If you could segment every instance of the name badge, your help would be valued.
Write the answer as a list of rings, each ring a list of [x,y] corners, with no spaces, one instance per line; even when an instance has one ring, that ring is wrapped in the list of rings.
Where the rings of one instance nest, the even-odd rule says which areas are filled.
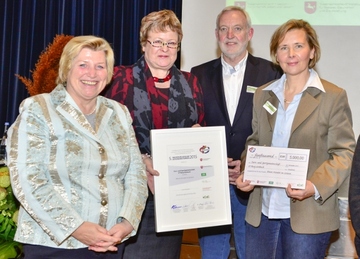
[[[255,93],[255,92],[257,88],[258,87],[248,85],[246,91],[248,93]]]
[[[262,106],[265,108],[266,112],[267,111],[272,115],[276,112],[277,108],[274,106],[268,101]]]

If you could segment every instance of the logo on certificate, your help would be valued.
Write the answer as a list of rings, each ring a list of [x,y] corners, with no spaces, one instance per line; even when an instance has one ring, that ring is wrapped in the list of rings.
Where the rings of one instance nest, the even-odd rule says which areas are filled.
[[[209,153],[210,149],[210,147],[205,145],[201,146],[203,147],[200,147],[199,151],[204,154],[205,154]]]

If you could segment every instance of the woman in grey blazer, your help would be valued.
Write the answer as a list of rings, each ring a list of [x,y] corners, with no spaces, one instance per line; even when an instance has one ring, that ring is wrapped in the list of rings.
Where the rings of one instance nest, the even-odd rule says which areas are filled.
[[[243,191],[251,192],[246,215],[246,258],[324,258],[326,249],[329,243],[331,232],[339,228],[339,220],[338,197],[341,190],[346,195],[347,185],[355,143],[352,127],[351,113],[345,90],[338,87],[320,78],[313,68],[320,57],[320,47],[315,30],[304,20],[289,20],[275,31],[271,39],[270,50],[273,62],[280,65],[284,72],[282,77],[259,88],[254,95],[253,119],[252,123],[253,133],[247,140],[247,145],[271,146],[285,148],[298,148],[310,150],[309,164],[305,189],[294,189],[289,185],[285,188],[278,188],[252,185],[241,175],[237,180],[237,187]],[[245,164],[246,149],[242,155],[242,168]]]

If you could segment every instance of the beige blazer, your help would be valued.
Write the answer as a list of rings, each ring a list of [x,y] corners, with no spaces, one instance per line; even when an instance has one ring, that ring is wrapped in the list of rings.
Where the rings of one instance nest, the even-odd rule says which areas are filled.
[[[343,196],[347,196],[348,181],[355,144],[352,122],[351,112],[345,90],[331,83],[321,79],[325,93],[314,87],[309,87],[304,91],[293,122],[288,148],[303,148],[310,149],[309,167],[307,177],[316,187],[322,198],[316,201],[313,197],[300,201],[291,202],[290,219],[293,231],[299,233],[321,233],[338,229],[340,224],[338,202],[339,192]],[[258,88],[254,96],[253,119],[252,124],[253,134],[248,137],[246,145],[271,146],[272,136],[277,114],[270,115],[262,106],[268,101],[278,108],[279,101],[275,94],[271,91],[262,90],[271,83]],[[246,221],[255,227],[260,225],[262,201],[262,187],[256,186],[250,195],[246,216]],[[246,148],[242,156],[242,165],[245,165]]]

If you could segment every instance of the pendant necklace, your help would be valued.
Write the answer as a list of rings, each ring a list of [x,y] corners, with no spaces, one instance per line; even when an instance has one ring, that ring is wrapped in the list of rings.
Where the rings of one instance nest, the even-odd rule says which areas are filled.
[[[285,93],[287,84],[287,80],[285,78],[284,87],[284,102],[285,104],[289,104],[293,101],[288,101],[285,97]]]

